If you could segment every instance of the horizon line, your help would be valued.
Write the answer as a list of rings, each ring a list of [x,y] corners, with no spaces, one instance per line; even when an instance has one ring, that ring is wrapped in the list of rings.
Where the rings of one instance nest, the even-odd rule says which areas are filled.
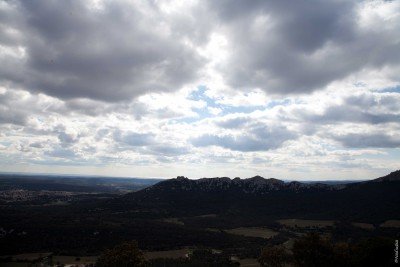
[[[174,177],[146,177],[124,176],[117,176],[90,174],[85,174],[63,173],[50,173],[28,172],[4,172],[0,171],[0,175],[16,175],[27,176],[29,175],[38,176],[42,175],[47,176],[55,176],[76,178],[80,177],[89,178],[103,178],[138,179],[165,180],[174,179],[183,175],[178,175]],[[214,178],[227,178],[231,179],[231,180],[235,178],[246,179],[252,178],[257,176],[261,177],[265,179],[275,179],[280,180],[286,182],[293,182],[297,181],[306,182],[338,182],[355,181],[360,182],[373,180],[381,177],[378,177],[367,179],[366,178],[362,179],[354,179],[350,178],[342,179],[322,179],[318,180],[302,179],[284,179],[273,177],[264,177],[260,175],[253,175],[255,176],[245,178],[239,177],[219,176],[210,177],[190,178],[182,176],[191,180],[197,180],[205,178],[211,179]]]

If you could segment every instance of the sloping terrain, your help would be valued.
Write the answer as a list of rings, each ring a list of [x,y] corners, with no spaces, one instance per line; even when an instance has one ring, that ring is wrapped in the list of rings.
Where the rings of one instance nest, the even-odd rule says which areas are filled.
[[[306,184],[295,182],[286,183],[276,179],[267,179],[257,176],[249,179],[207,178],[196,180],[191,180],[184,177],[163,181],[145,189],[137,192],[127,194],[111,201],[110,205],[116,209],[144,209],[156,211],[173,216],[193,216],[205,214],[239,214],[245,216],[274,217],[299,217],[310,218],[360,220],[372,222],[378,222],[387,218],[397,218],[400,214],[400,193],[400,182],[398,178],[400,171],[398,171],[372,181],[342,185]]]
[[[293,237],[291,230],[284,230],[277,220],[287,219],[329,220],[335,222],[331,234],[344,240],[369,236],[395,236],[399,233],[395,228],[377,227],[372,230],[365,230],[351,226],[351,222],[371,223],[378,226],[388,220],[398,220],[400,215],[400,193],[400,182],[392,177],[399,175],[398,171],[388,176],[371,181],[343,185],[339,184],[331,185],[293,182],[289,183],[274,179],[265,179],[259,176],[247,179],[211,178],[192,180],[182,177],[163,181],[139,191],[121,195],[104,193],[100,194],[86,194],[60,205],[51,205],[28,200],[24,202],[0,202],[0,251],[4,254],[49,251],[65,255],[95,255],[107,247],[111,247],[126,240],[137,240],[142,248],[148,250],[161,250],[176,249],[188,246],[201,246],[227,250],[240,251],[242,256],[255,256],[263,245],[269,244],[282,243]],[[228,229],[257,229],[253,227],[259,227],[279,232],[270,239],[232,234]]]

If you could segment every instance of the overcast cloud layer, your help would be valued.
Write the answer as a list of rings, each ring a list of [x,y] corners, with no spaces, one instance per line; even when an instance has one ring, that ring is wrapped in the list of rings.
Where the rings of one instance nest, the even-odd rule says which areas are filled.
[[[400,168],[400,1],[394,1],[156,1],[1,1],[0,7],[0,166],[3,171],[73,173],[143,177],[168,177],[184,175],[194,178],[205,176],[237,176],[248,177],[256,175],[289,179],[325,179],[372,178]]]

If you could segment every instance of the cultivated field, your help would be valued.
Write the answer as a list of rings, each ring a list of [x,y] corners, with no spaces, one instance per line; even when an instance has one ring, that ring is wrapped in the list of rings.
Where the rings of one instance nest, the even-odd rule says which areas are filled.
[[[372,224],[367,223],[353,222],[352,224],[353,226],[368,230],[372,230],[375,229],[374,225]]]
[[[32,265],[32,263],[28,262],[0,262],[0,267],[31,267]]]
[[[33,264],[33,262],[43,261],[46,257],[47,259],[54,264],[65,266],[71,265],[76,266],[74,265],[87,264],[93,264],[97,261],[97,257],[92,257],[62,256],[55,256],[50,253],[31,253],[19,254],[10,256],[10,262],[0,262],[0,267],[11,267],[38,266],[40,265]],[[7,258],[7,256],[2,256],[1,258]]]
[[[320,228],[330,227],[334,226],[334,221],[326,220],[313,220],[293,219],[284,219],[282,220],[278,220],[277,222],[285,226],[295,228],[293,227],[305,228],[309,227]]]
[[[231,234],[246,236],[251,237],[255,237],[266,238],[266,239],[270,238],[274,236],[279,233],[267,228],[257,227],[241,227],[239,228],[238,228],[226,230],[224,231]]]
[[[259,267],[260,265],[257,259],[254,259],[248,258],[246,259],[241,259],[237,262],[239,262],[241,267]]]
[[[218,216],[215,214],[207,214],[203,215],[195,216],[195,218],[214,218]]]
[[[166,218],[161,220],[164,222],[171,223],[180,225],[184,225],[184,223],[177,218]]]
[[[387,227],[396,228],[400,228],[400,220],[388,220],[386,221],[379,226],[381,227]]]
[[[162,251],[158,251],[144,252],[144,255],[147,260],[161,258],[175,258],[173,259],[180,258],[186,258],[190,251],[188,250],[190,249],[181,249],[179,250],[174,250]]]
[[[45,258],[46,257],[48,257],[52,255],[52,253],[48,252],[46,253],[27,253],[14,255],[8,256],[1,256],[0,258],[6,258],[10,257],[13,261],[32,261]]]
[[[53,256],[52,259],[53,263],[56,264],[58,263],[64,265],[71,265],[88,264],[96,263],[97,257],[93,256],[92,257],[88,257],[66,256]]]
[[[220,230],[216,228],[207,228],[204,230],[208,231],[213,232],[220,232]]]

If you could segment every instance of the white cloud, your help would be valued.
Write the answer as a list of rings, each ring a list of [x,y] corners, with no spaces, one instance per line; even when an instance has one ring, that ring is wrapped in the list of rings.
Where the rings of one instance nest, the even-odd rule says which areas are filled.
[[[293,2],[289,7],[281,3],[257,1],[251,3],[245,2],[164,1],[131,3],[94,1],[88,4],[48,2],[0,2],[0,153],[0,165],[4,171],[63,172],[133,176],[170,177],[182,174],[191,177],[214,176],[251,176],[257,174],[282,178],[374,178],[398,167],[400,120],[399,42],[400,6],[397,1],[317,2],[311,7]]]

